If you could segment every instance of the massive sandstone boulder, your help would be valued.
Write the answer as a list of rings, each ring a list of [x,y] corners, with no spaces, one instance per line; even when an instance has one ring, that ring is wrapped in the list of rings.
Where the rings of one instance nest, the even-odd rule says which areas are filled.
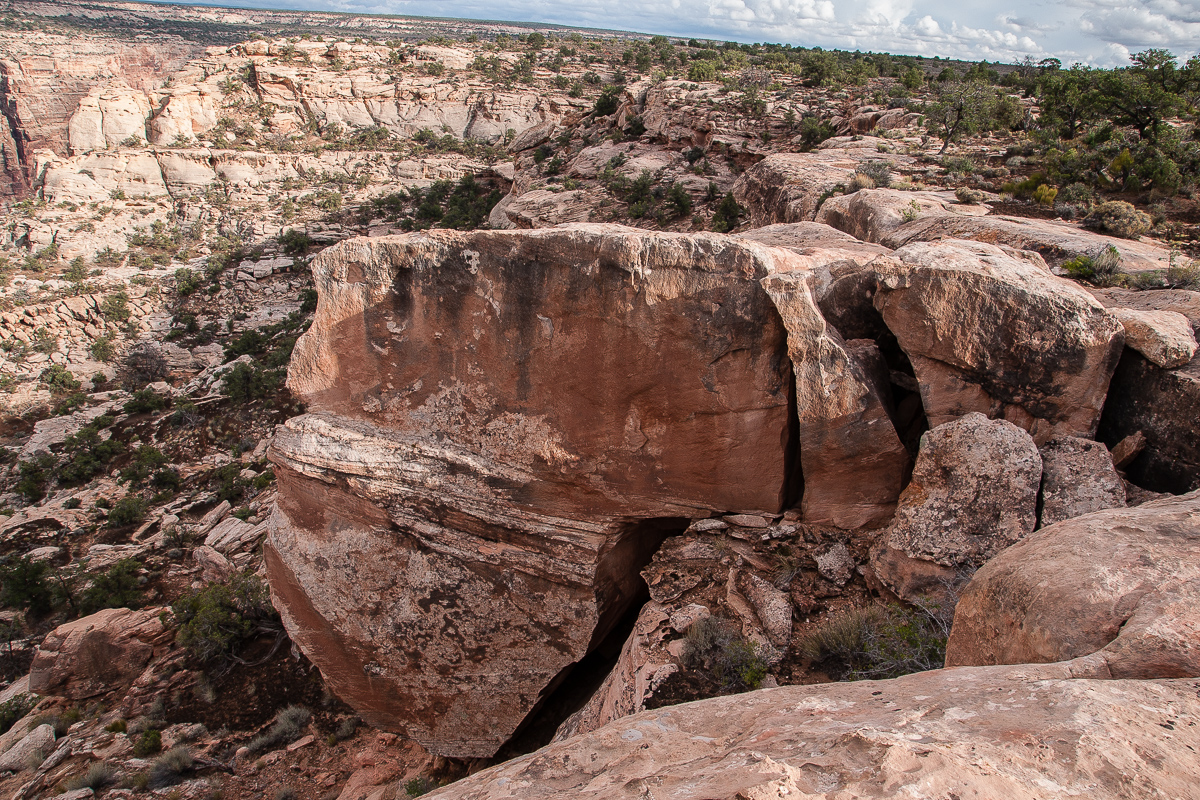
[[[802,514],[807,521],[852,528],[883,522],[893,513],[911,462],[889,413],[890,398],[886,367],[873,342],[860,342],[860,348],[853,348],[823,319],[812,290],[813,276],[808,272],[770,275],[761,282],[778,309],[788,332],[788,350],[795,373],[801,466],[804,479]]]
[[[891,680],[774,688],[643,712],[475,774],[425,796],[435,800],[636,800],[649,797],[724,800],[891,798],[986,798],[1126,800],[1133,797],[1194,798],[1195,753],[1200,746],[1200,728],[1190,722],[1200,711],[1200,680],[1128,681],[1064,679],[1063,670],[1047,665],[939,670]]]
[[[977,242],[949,241],[909,245],[871,263],[878,286],[873,302],[912,364],[931,428],[973,411],[1008,420],[1030,431],[1039,443],[1055,435],[1093,436],[1103,407],[1111,375],[1121,353],[1123,334],[1122,325],[1091,296],[1072,282],[1053,276],[1013,251]]]
[[[732,190],[736,199],[749,211],[751,228],[777,223],[813,221],[819,208],[821,199],[836,188],[848,184],[858,168],[872,161],[888,162],[897,167],[913,162],[910,156],[880,153],[875,144],[881,140],[868,137],[856,142],[845,137],[829,140],[810,153],[779,153],[770,155],[746,171],[737,181]]]
[[[1073,675],[1107,678],[1200,677],[1200,491],[1183,496],[1153,501],[1135,508],[1100,511],[1046,527],[998,555],[977,572],[959,600],[947,649],[947,666],[1063,662]]]
[[[799,474],[793,463],[797,424],[787,328],[759,280],[786,266],[792,254],[713,235],[650,234],[611,226],[581,226],[525,232],[435,233],[350,241],[325,251],[313,264],[320,300],[315,323],[295,348],[288,384],[311,410],[280,429],[272,449],[281,489],[265,554],[273,592],[292,636],[324,673],[332,688],[374,725],[402,730],[436,753],[490,757],[564,672],[601,640],[642,587],[638,572],[667,534],[684,529],[690,519],[730,511],[779,511],[794,502]]]
[[[160,620],[161,609],[132,610],[125,608],[103,610],[60,626],[50,633],[37,648],[30,670],[30,691],[39,694],[61,696],[76,700],[85,699],[128,687],[141,673],[159,648],[170,645],[172,634]]]
[[[938,594],[940,582],[954,583],[958,571],[973,569],[1034,530],[1037,519],[1037,500],[1043,465],[1037,448],[1027,432],[1003,420],[989,420],[979,413],[970,413],[955,421],[934,428],[924,435],[909,486],[903,491],[894,521],[871,555],[875,574],[900,596],[909,598],[925,593]]]

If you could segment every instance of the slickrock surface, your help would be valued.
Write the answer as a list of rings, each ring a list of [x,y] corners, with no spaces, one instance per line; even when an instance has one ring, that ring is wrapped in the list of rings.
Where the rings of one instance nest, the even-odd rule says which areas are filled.
[[[1013,217],[989,213],[989,206],[957,203],[950,192],[915,192],[886,189],[866,189],[826,200],[815,219],[865,240],[896,249],[915,242],[927,242],[948,239],[975,240],[1038,253],[1054,267],[1079,256],[1096,257],[1111,246],[1121,254],[1123,269],[1129,272],[1165,269],[1170,259],[1170,250],[1155,242],[1124,239],[1097,233],[1063,221]]]
[[[1065,661],[1072,674],[1104,678],[1197,677],[1200,673],[1200,512],[1200,492],[1152,502],[1134,508],[1104,510],[1051,525],[1001,553],[976,573],[957,606],[954,625],[947,647],[947,665],[1013,664]]]
[[[803,797],[820,799],[882,797],[1008,797],[1047,800],[1076,795],[1105,800],[1132,798],[1194,798],[1195,749],[1200,748],[1200,729],[1187,721],[1199,711],[1197,680],[1132,681],[1068,680],[1054,667],[991,667],[928,672],[891,680],[815,686],[789,686],[644,712],[476,774],[427,796],[436,800],[492,800],[683,797],[741,800],[745,798]]]

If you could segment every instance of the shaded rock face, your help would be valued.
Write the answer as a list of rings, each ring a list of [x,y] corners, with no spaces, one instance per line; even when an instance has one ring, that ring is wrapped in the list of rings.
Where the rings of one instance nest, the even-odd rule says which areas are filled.
[[[1034,442],[1025,431],[1003,420],[989,420],[979,413],[971,413],[954,422],[938,426],[924,435],[911,481],[901,497],[895,519],[871,557],[877,577],[904,598],[936,590],[938,581],[953,581],[958,570],[975,568],[1035,529],[1038,493],[1043,465]]]
[[[1134,508],[1099,511],[1047,527],[997,556],[977,571],[958,604],[947,650],[947,666],[1052,662],[1065,661],[1072,674],[1088,677],[1115,678],[1195,677],[1200,674],[1200,565],[1195,558],[1200,544],[1200,492],[1152,502]]]
[[[1093,436],[1123,342],[1123,331],[1119,322],[1079,286],[1047,274],[1029,261],[990,244],[948,241],[910,245],[872,263],[879,284],[873,303],[911,361],[931,428],[973,411],[1008,420],[1030,431],[1036,440],[1042,443],[1054,435]]]
[[[104,610],[58,627],[48,635],[36,651],[30,670],[30,691],[39,694],[54,694],[76,700],[89,698],[130,686],[155,654],[155,647],[168,645],[172,636],[159,619],[160,609],[132,610],[125,608]]]
[[[1135,681],[1064,680],[1060,669],[1042,666],[974,668],[921,673],[893,680],[783,687],[643,712],[478,773],[426,796],[460,800],[573,800],[656,797],[688,797],[736,800],[755,798],[984,797],[1048,800],[1075,795],[1104,800],[1135,796],[1193,797],[1195,751],[1200,745],[1200,729],[1185,722],[1200,711],[1200,682],[1193,680]],[[1137,791],[1130,793],[1130,775],[1137,775]]]
[[[313,264],[321,299],[313,326],[297,345],[288,383],[311,410],[280,429],[272,450],[281,492],[265,553],[273,592],[289,631],[337,692],[376,726],[402,730],[434,752],[457,756],[491,756],[562,673],[599,641],[644,587],[637,573],[668,533],[683,530],[689,519],[726,511],[778,512],[796,495],[794,378],[787,354],[788,330],[759,281],[792,255],[715,236],[682,236],[587,225],[530,232],[434,233],[348,242],[324,252]]]
[[[1112,456],[1104,445],[1098,442],[1072,437],[1061,437],[1050,441],[1039,450],[1043,465],[1039,523],[1041,527],[1103,509],[1123,507],[1126,501],[1124,484],[1114,465]]]
[[[1182,493],[1200,487],[1200,438],[1196,434],[1197,413],[1200,408],[1200,358],[1178,369],[1159,369],[1133,348],[1126,348],[1114,374],[1097,435],[1099,439],[1112,447],[1128,436],[1141,432],[1147,443],[1140,455],[1127,466],[1126,473],[1138,485],[1152,490]]]

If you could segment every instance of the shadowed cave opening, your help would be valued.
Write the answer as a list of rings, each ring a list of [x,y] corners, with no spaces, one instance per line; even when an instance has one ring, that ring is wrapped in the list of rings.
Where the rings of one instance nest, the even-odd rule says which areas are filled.
[[[611,583],[618,591],[618,601],[599,621],[587,655],[564,668],[542,692],[542,697],[510,738],[489,762],[498,763],[529,753],[549,743],[560,725],[589,701],[616,665],[624,645],[632,632],[642,608],[651,598],[641,572],[668,537],[682,534],[693,521],[687,517],[646,518],[633,522],[603,558],[599,574],[609,574]]]

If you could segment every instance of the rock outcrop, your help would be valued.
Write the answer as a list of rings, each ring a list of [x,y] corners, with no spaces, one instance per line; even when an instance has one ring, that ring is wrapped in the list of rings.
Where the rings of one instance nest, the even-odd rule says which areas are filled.
[[[1185,366],[1174,369],[1160,369],[1132,348],[1126,348],[1113,376],[1097,435],[1099,439],[1112,447],[1128,436],[1141,432],[1145,437],[1146,447],[1125,469],[1132,481],[1148,489],[1181,493],[1200,487],[1200,437],[1196,437],[1196,420],[1200,405],[1200,359],[1194,359]]]
[[[775,274],[764,279],[763,286],[774,301],[788,331],[788,349],[795,373],[800,451],[804,484],[802,511],[805,520],[851,528],[883,522],[892,514],[910,466],[909,456],[896,431],[890,413],[890,392],[883,360],[873,342],[862,342],[853,349],[825,322],[812,291],[812,274]]]
[[[828,199],[821,207],[816,219],[862,239],[896,249],[912,243],[952,239],[980,241],[1038,253],[1053,267],[1080,256],[1096,257],[1111,246],[1121,254],[1123,270],[1133,272],[1163,269],[1169,261],[1170,250],[1152,242],[1124,239],[1104,235],[1067,222],[989,214],[987,205],[970,205],[953,202],[951,193],[910,192],[887,189],[868,189]]]
[[[797,478],[791,447],[796,428],[787,328],[758,280],[785,265],[792,254],[709,235],[650,234],[608,226],[581,226],[526,232],[436,233],[348,242],[324,252],[313,264],[321,297],[315,322],[295,348],[288,384],[311,410],[281,429],[272,448],[281,495],[266,550],[271,586],[289,630],[338,693],[375,725],[401,728],[435,752],[467,756],[492,755],[562,672],[582,657],[624,611],[641,581],[636,574],[667,533],[681,531],[689,519],[727,511],[779,511],[792,502]]]
[[[1130,681],[1064,680],[1060,669],[1043,666],[974,668],[927,672],[892,680],[775,688],[644,712],[480,772],[426,796],[436,800],[587,800],[594,798],[690,797],[735,800],[752,798],[967,797],[1019,797],[1028,800],[1054,800],[1066,796],[1085,796],[1099,800],[1123,800],[1132,796],[1174,798],[1194,797],[1193,774],[1200,729],[1187,722],[1200,711],[1197,680]]]
[[[949,241],[910,245],[872,263],[879,287],[873,302],[912,363],[931,428],[972,411],[1009,420],[1029,431],[1041,443],[1056,435],[1093,436],[1124,339],[1121,324],[1092,297],[1073,283],[1053,276],[1013,251],[982,243]]]
[[[1174,368],[1186,365],[1196,355],[1197,343],[1192,327],[1187,317],[1174,311],[1150,311],[1122,308],[1113,308],[1112,313],[1121,322],[1124,329],[1126,346],[1136,350],[1159,368]]]
[[[1126,500],[1124,484],[1114,465],[1113,456],[1102,443],[1075,437],[1060,437],[1050,441],[1039,449],[1043,464],[1039,521],[1041,527],[1103,509],[1124,507]]]
[[[159,618],[161,609],[131,610],[127,608],[102,610],[92,615],[61,625],[49,634],[37,649],[30,671],[30,691],[40,694],[54,694],[77,700],[87,699],[129,686],[140,674],[155,652],[155,648],[168,644],[172,635]]]
[[[851,141],[847,136],[828,140],[811,153],[780,153],[770,155],[746,171],[733,187],[735,198],[749,211],[751,227],[815,220],[823,196],[849,183],[858,168],[870,162],[887,162],[894,165],[911,163],[912,157],[894,154],[880,154],[876,146],[881,140],[868,138],[861,141]]]
[[[989,420],[979,413],[970,413],[958,420],[932,429],[923,436],[911,482],[901,497],[895,519],[871,556],[876,574],[895,592],[906,599],[923,593],[937,594],[940,582],[954,582],[957,571],[977,567],[1034,530],[1037,519],[1037,502],[1043,464],[1033,440],[1025,431],[1003,420]]]
[[[1065,661],[1072,674],[1104,678],[1194,677],[1200,675],[1200,564],[1196,557],[1200,543],[1200,492],[1152,502],[1133,508],[1100,511],[1049,526],[998,555],[977,572],[960,599],[947,649],[947,666],[1052,662]]]

